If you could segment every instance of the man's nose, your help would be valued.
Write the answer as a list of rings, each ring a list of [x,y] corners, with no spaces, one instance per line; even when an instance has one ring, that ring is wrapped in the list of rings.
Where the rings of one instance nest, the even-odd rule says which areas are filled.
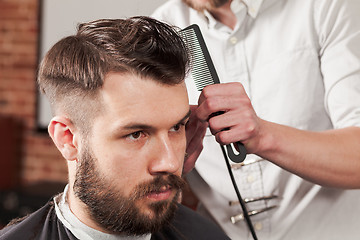
[[[168,136],[164,136],[157,138],[156,143],[154,146],[154,150],[149,166],[149,170],[151,174],[158,174],[169,173],[174,174],[178,172],[182,166],[184,158],[180,157],[186,153],[180,153],[181,149],[179,147],[179,143],[170,140]]]

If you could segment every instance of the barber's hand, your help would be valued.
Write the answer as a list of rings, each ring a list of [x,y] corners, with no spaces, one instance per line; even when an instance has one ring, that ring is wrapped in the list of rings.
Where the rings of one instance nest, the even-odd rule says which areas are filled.
[[[194,168],[195,164],[195,163],[203,148],[203,139],[205,135],[206,129],[208,125],[206,122],[199,121],[195,114],[197,107],[196,105],[190,105],[191,113],[189,121],[186,126],[187,149],[186,151],[187,153],[184,164],[184,169],[183,174],[185,174],[189,172]]]
[[[223,145],[234,143],[239,141],[243,143],[249,153],[256,151],[259,139],[259,132],[261,120],[257,116],[247,95],[241,83],[225,83],[223,84],[216,84],[207,86],[203,89],[198,102],[198,107],[196,111],[197,117],[202,121],[208,121],[211,132],[216,137],[216,141]],[[217,115],[212,114],[219,112],[224,112],[223,114]]]

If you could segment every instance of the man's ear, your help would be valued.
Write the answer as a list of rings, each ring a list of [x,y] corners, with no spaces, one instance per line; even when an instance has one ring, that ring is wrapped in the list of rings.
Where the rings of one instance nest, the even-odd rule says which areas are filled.
[[[48,129],[49,134],[56,146],[62,154],[65,159],[69,161],[77,160],[78,154],[78,147],[77,140],[75,134],[75,128],[72,122],[68,118],[61,116],[55,116],[50,122]]]

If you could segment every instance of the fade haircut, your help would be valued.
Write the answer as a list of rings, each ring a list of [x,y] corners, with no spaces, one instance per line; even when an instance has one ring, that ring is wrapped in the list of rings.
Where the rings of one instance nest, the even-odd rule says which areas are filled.
[[[65,114],[79,129],[85,133],[90,130],[84,124],[101,113],[102,107],[98,92],[103,85],[106,74],[110,72],[130,73],[143,78],[149,78],[162,84],[175,85],[183,82],[188,70],[189,62],[189,56],[184,43],[174,28],[148,17],[134,17],[126,19],[103,19],[80,24],[76,35],[64,38],[55,44],[48,52],[42,61],[38,73],[38,82],[40,89],[48,98],[54,115]]]

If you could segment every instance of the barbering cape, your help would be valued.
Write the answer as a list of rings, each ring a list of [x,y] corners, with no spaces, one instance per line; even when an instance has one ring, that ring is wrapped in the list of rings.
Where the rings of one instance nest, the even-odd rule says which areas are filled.
[[[77,239],[62,223],[58,218],[56,214],[53,199],[44,206],[35,212],[21,219],[14,220],[6,227],[0,231],[0,240],[30,240],[34,239],[39,240],[75,240]],[[169,239],[174,240],[178,239],[195,240],[224,240],[229,239],[222,231],[219,227],[210,221],[202,217],[193,211],[184,206],[179,204],[174,219],[167,225],[157,232],[152,234],[151,240],[158,240]]]

